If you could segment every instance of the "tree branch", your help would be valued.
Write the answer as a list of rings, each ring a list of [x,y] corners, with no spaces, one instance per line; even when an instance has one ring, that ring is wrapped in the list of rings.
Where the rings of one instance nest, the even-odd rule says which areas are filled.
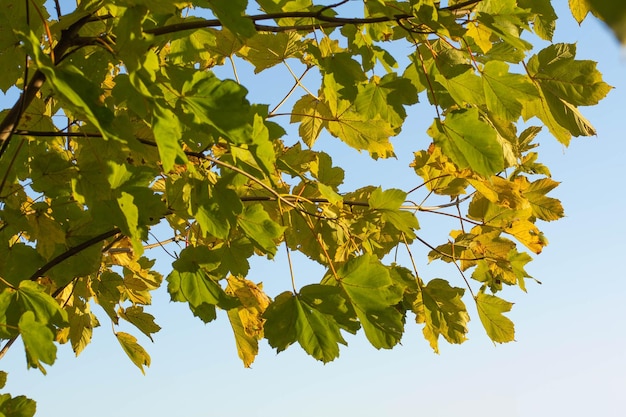
[[[380,16],[360,18],[348,18],[324,15],[323,12],[329,9],[342,5],[345,1],[325,7],[317,11],[288,12],[272,13],[257,15],[243,16],[253,22],[257,31],[279,32],[292,31],[309,31],[322,28],[329,28],[347,25],[357,25],[390,22],[415,18],[412,14],[401,13],[391,16]],[[182,31],[223,26],[219,19],[206,19],[179,23],[145,30],[145,33],[158,36]],[[260,24],[256,23],[266,20],[273,20],[288,19],[290,18],[308,18],[315,19],[317,22],[305,25],[281,26],[273,26]],[[454,12],[465,11],[483,0],[469,0],[451,6],[439,8],[440,11],[447,11]]]
[[[112,237],[121,232],[120,228],[115,228],[89,239],[82,243],[69,249],[51,260],[41,267],[28,278],[29,280],[33,281],[43,276],[48,271],[65,260],[77,254],[93,245],[103,241],[108,238]]]
[[[2,143],[2,150],[6,148],[13,132],[19,124],[23,113],[33,100],[43,85],[46,79],[45,75],[38,69],[24,89],[14,106],[0,123],[0,143]],[[61,32],[61,36],[53,51],[53,56],[58,57],[57,62],[61,60],[65,54],[73,45],[74,40],[77,38],[79,30],[91,19],[91,15],[87,15],[77,21]]]

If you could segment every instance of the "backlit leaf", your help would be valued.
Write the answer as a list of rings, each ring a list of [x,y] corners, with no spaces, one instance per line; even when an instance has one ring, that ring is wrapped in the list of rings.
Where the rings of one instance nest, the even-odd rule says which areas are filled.
[[[244,231],[249,238],[261,249],[271,255],[275,255],[277,248],[277,241],[282,235],[285,228],[274,222],[260,204],[254,204],[247,207],[238,219],[238,224]]]
[[[333,117],[331,111],[325,103],[309,95],[306,95],[299,99],[294,106],[291,118],[291,123],[300,123],[298,129],[300,136],[306,145],[311,148],[319,136],[323,128],[328,128],[328,121]]]
[[[304,45],[301,41],[301,36],[294,32],[286,33],[282,32],[277,34],[263,33],[258,33],[254,36],[246,41],[246,48],[240,52],[250,62],[255,66],[255,73],[258,73],[266,69],[285,61],[286,59],[296,57],[302,53]]]
[[[521,115],[524,101],[534,99],[538,97],[537,90],[527,77],[522,75],[509,73],[508,65],[495,61],[491,61],[486,64],[483,70],[482,77],[487,107],[491,111],[498,116],[506,120],[517,120]]]
[[[572,13],[572,14],[579,24],[584,20],[587,15],[591,10],[591,5],[589,0],[569,0],[569,7]]]
[[[153,341],[151,334],[159,331],[162,328],[154,322],[154,316],[144,311],[142,306],[132,306],[119,311],[120,317],[131,323],[138,329]]]
[[[195,122],[201,125],[207,125],[228,140],[237,144],[251,143],[252,134],[252,120],[250,116],[250,106],[246,98],[247,90],[232,80],[221,81],[210,72],[195,72],[191,73],[191,79],[184,81],[180,103],[183,109],[193,116]]]
[[[31,311],[26,311],[21,317],[18,324],[20,333],[23,341],[27,360],[29,367],[38,368],[42,373],[46,373],[42,363],[52,365],[56,359],[56,346],[53,342],[54,335],[48,326],[37,320],[35,314]]]
[[[478,111],[474,109],[458,111],[450,112],[444,122],[436,121],[430,128],[428,132],[433,139],[436,145],[441,147],[443,153],[447,156],[461,169],[470,168],[479,174],[489,176],[500,171],[504,168],[504,156],[502,148],[493,129],[488,125],[479,119]]]
[[[418,323],[425,323],[423,332],[431,347],[435,352],[439,354],[438,342],[439,336],[443,336],[449,343],[461,344],[466,340],[467,324],[469,317],[464,304],[461,299],[464,293],[464,289],[451,287],[447,281],[440,279],[433,279],[427,285],[422,286],[413,308],[417,315]]]
[[[322,313],[291,293],[285,292],[278,296],[265,312],[266,323],[265,332],[269,343],[279,351],[283,350],[296,340],[308,354],[321,361],[328,362],[339,356],[339,350],[338,343],[346,344],[339,331],[339,327],[332,318]]]
[[[545,196],[548,192],[557,187],[559,183],[548,178],[542,178],[528,185],[528,187],[524,191],[524,195],[529,201],[533,211],[533,215],[541,220],[548,221],[558,220],[564,216],[564,210],[561,202],[557,199]]]
[[[157,144],[163,165],[164,170],[168,172],[173,168],[176,163],[183,164],[187,163],[187,158],[182,149],[180,142],[182,134],[182,129],[179,118],[169,109],[157,105],[154,107],[152,124],[155,140]]]
[[[117,332],[115,335],[122,348],[133,363],[141,370],[142,374],[145,374],[144,366],[150,367],[151,362],[151,358],[144,348],[137,343],[137,339],[133,336],[124,332]]]
[[[498,297],[490,295],[480,292],[476,298],[476,303],[479,317],[488,335],[494,342],[503,343],[514,341],[514,323],[502,314],[511,310],[513,303],[508,302]]]
[[[244,279],[230,276],[228,280],[227,294],[235,297],[241,302],[241,306],[235,309],[228,310],[227,314],[233,330],[237,347],[238,354],[244,363],[245,368],[250,366],[258,353],[258,340],[263,337],[265,320],[263,314],[271,301],[267,295],[263,292],[261,286]]]
[[[67,318],[66,313],[57,302],[56,300],[46,293],[44,287],[32,281],[24,280],[19,285],[16,295],[18,302],[23,310],[32,312],[36,321],[44,325],[51,323],[57,325],[61,325],[66,322]]]
[[[340,287],[345,291],[347,298],[354,308],[369,341],[376,348],[391,348],[399,342],[403,331],[402,314],[394,307],[402,298],[402,292],[394,286],[388,270],[374,257],[370,255],[363,255],[349,261],[341,268],[337,272]]]
[[[331,134],[350,146],[358,150],[367,150],[373,158],[388,158],[394,156],[393,147],[388,138],[396,134],[390,123],[381,119],[374,119],[368,120],[358,113],[350,108],[348,103],[342,103],[338,115],[328,122],[328,130]]]

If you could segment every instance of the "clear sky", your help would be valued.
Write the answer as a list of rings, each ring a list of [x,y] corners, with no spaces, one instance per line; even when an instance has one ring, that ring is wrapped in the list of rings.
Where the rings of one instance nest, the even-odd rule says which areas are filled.
[[[509,316],[516,324],[516,343],[494,346],[483,331],[470,301],[466,300],[472,318],[468,342],[458,347],[441,343],[441,354],[434,355],[417,326],[408,322],[402,345],[390,351],[377,351],[368,344],[362,333],[350,338],[336,361],[325,365],[310,358],[297,345],[278,355],[264,341],[253,369],[244,369],[236,353],[234,342],[224,314],[208,326],[193,318],[186,305],[170,303],[165,291],[157,292],[151,312],[163,328],[152,343],[138,335],[153,359],[144,377],[126,357],[102,314],[103,326],[95,330],[93,343],[76,359],[68,346],[60,346],[58,362],[44,376],[35,370],[27,371],[21,342],[14,345],[0,364],[9,374],[8,393],[26,395],[38,401],[38,416],[97,417],[144,415],[155,417],[171,416],[328,417],[349,416],[371,417],[404,415],[417,416],[509,417],[588,416],[619,417],[626,415],[626,268],[625,174],[626,154],[626,52],[603,26],[591,19],[579,28],[566,9],[566,1],[554,1],[560,17],[555,42],[578,42],[578,58],[595,60],[606,81],[616,88],[597,107],[581,109],[598,131],[598,137],[574,140],[566,150],[545,132],[541,137],[541,160],[550,167],[554,179],[563,182],[554,195],[564,203],[567,217],[559,222],[540,225],[551,243],[526,269],[543,284],[529,283],[527,295],[517,290],[503,291],[502,298],[517,302]],[[369,184],[411,189],[415,178],[407,167],[414,140],[427,141],[424,128],[432,121],[432,107],[418,106],[411,113],[414,120],[395,141],[400,160],[369,164],[366,157],[344,149],[337,152],[336,163],[347,164],[349,186]],[[256,262],[249,279],[263,282],[270,292],[284,287],[289,279],[284,257],[280,254],[273,262]],[[425,281],[440,276],[455,282],[460,279],[453,270],[434,265],[422,267]],[[307,262],[295,262],[298,282],[319,280],[321,272]],[[267,90],[251,88],[254,101],[267,102]],[[158,258],[166,275],[169,260],[161,251],[149,254]]]

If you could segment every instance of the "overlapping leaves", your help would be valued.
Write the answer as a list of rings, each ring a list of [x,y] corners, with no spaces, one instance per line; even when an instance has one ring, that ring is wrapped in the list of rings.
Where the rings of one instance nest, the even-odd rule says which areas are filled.
[[[150,340],[160,328],[148,307],[163,279],[143,252],[154,230],[170,230],[153,248],[176,242],[167,288],[173,301],[185,303],[204,323],[218,318],[218,309],[224,309],[233,329],[237,351],[246,367],[254,361],[262,338],[279,352],[297,343],[313,358],[326,362],[336,359],[349,334],[362,330],[373,347],[389,349],[401,342],[408,314],[413,314],[431,348],[438,353],[440,340],[458,344],[466,340],[470,313],[475,310],[489,338],[498,343],[514,340],[514,323],[505,315],[513,305],[495,294],[511,285],[526,290],[526,264],[548,244],[537,222],[559,220],[565,213],[559,201],[548,194],[558,186],[534,147],[542,127],[530,126],[518,134],[516,123],[540,121],[559,142],[596,133],[578,107],[596,105],[610,90],[593,62],[576,59],[576,45],[556,43],[530,56],[529,30],[546,40],[553,38],[556,16],[550,0],[483,0],[479,2],[367,2],[363,24],[337,17],[341,8],[316,6],[308,1],[257,1],[273,19],[247,18],[247,1],[110,1],[82,2],[75,12],[49,23],[43,1],[29,2],[41,12],[24,25],[24,2],[9,1],[0,13],[0,55],[8,66],[0,76],[0,90],[23,86],[24,57],[28,54],[37,93],[2,115],[3,139],[0,154],[0,339],[23,338],[28,366],[42,369],[56,360],[56,342],[70,344],[76,355],[86,348],[100,319],[91,307],[97,303],[115,326],[123,319]],[[342,183],[348,167],[333,166],[333,149],[320,149],[326,134],[375,159],[395,157],[394,142],[401,131],[416,145],[412,167],[418,178],[412,190],[386,189],[372,185],[349,192]],[[274,257],[282,244],[322,265],[327,272],[316,282],[281,292],[273,299],[248,278],[252,256]],[[388,265],[388,255],[407,247],[412,257],[421,250],[413,242],[426,243],[428,259],[454,263],[481,287],[468,310],[466,289],[456,287],[455,278],[428,280],[398,265]],[[251,104],[255,83],[238,77],[238,66],[245,65],[255,73],[285,70],[285,77],[272,77],[273,107]],[[434,107],[428,142],[405,126],[419,97]],[[114,330],[122,349],[143,373],[151,358],[133,334]],[[449,236],[422,236],[418,220],[432,211],[452,220]],[[590,11],[604,17],[619,32],[619,19],[611,20],[595,1],[569,1],[578,22]],[[291,136],[279,124],[281,115],[297,126],[298,135]],[[232,78],[216,67],[227,62],[235,69]],[[30,403],[10,403],[28,416]],[[447,198],[430,206],[425,203],[433,194]],[[221,24],[194,15],[196,10],[208,13]],[[408,53],[409,63],[402,73],[396,67]],[[13,400],[1,397],[0,410]],[[21,115],[17,126],[8,118]]]

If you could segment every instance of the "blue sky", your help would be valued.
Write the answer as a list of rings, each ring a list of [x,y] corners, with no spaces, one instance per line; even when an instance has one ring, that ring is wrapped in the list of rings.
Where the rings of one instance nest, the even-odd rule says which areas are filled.
[[[592,19],[579,28],[560,1],[558,5],[559,22],[555,42],[578,42],[578,58],[595,60],[606,81],[615,88],[599,106],[582,110],[598,131],[598,137],[574,140],[567,150],[546,134],[541,134],[541,160],[551,168],[554,179],[563,182],[554,195],[564,203],[567,218],[541,226],[551,244],[527,268],[543,285],[529,284],[528,294],[507,290],[501,296],[516,303],[510,316],[516,324],[516,342],[496,346],[487,338],[472,307],[469,340],[461,346],[441,345],[441,354],[432,353],[418,326],[409,323],[401,346],[389,351],[377,351],[369,345],[362,334],[348,338],[349,345],[335,362],[323,366],[295,346],[278,355],[264,342],[252,369],[242,368],[225,315],[208,326],[193,318],[185,305],[171,303],[163,290],[156,295],[152,310],[163,330],[155,336],[154,344],[141,337],[153,360],[144,377],[124,355],[103,315],[103,326],[95,330],[93,343],[76,359],[68,346],[59,347],[59,359],[45,377],[35,370],[27,371],[21,344],[16,342],[0,365],[9,373],[8,393],[26,395],[38,401],[39,416],[94,417],[145,415],[156,417],[173,415],[196,416],[357,416],[364,417],[404,415],[484,417],[623,416],[626,409],[626,323],[626,271],[623,263],[626,246],[624,163],[626,156],[626,49],[621,49],[610,33]],[[340,146],[334,155],[338,165],[347,164],[349,187],[370,184],[408,189],[415,185],[407,165],[412,150],[419,149],[411,141],[426,141],[425,128],[433,119],[432,108],[417,105],[412,114],[415,119],[396,140],[399,160],[374,163]],[[282,254],[273,261],[258,261],[248,279],[264,282],[270,292],[286,287],[290,276]],[[433,264],[420,266],[426,280],[439,277],[460,281],[454,270]],[[298,283],[319,280],[322,272],[300,259],[295,264]],[[268,90],[250,88],[253,100],[262,101]],[[162,261],[164,275],[169,259],[160,252],[152,253]],[[428,228],[426,218],[420,217],[421,224]],[[250,86],[266,82],[249,81]]]

